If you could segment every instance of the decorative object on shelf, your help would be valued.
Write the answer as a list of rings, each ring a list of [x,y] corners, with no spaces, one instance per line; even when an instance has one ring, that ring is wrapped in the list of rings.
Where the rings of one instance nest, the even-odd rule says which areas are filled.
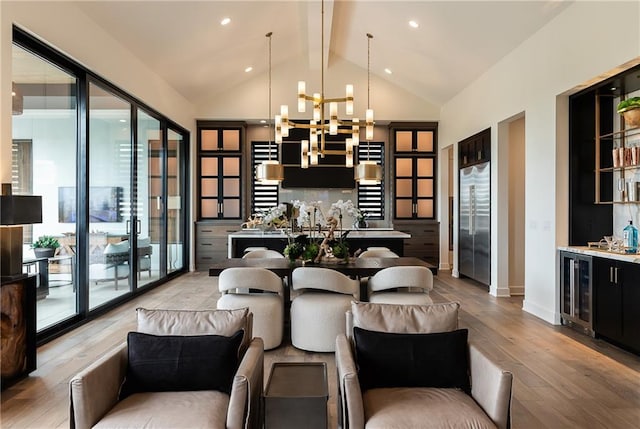
[[[623,230],[623,246],[625,250],[625,253],[632,254],[636,254],[638,249],[638,228],[633,225],[633,221],[629,219],[629,223]]]
[[[622,114],[625,120],[626,126],[631,127],[636,127],[640,126],[640,97],[633,97],[622,101],[618,104],[617,109],[618,113]]]
[[[264,161],[260,164],[256,166],[255,175],[257,180],[264,185],[278,185],[284,178],[284,170],[283,165],[276,160],[271,160],[272,127],[272,123],[271,119],[272,115],[271,111],[272,103],[272,86],[271,47],[271,38],[273,33],[270,32],[265,35],[268,39],[268,105],[269,103],[268,112],[269,142],[268,155],[268,160]]]

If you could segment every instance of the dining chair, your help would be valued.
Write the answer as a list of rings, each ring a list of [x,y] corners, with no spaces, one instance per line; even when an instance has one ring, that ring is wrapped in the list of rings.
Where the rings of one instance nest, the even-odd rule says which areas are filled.
[[[244,308],[248,308],[253,315],[253,336],[263,338],[265,350],[277,348],[282,342],[283,336],[284,314],[283,284],[281,278],[266,268],[243,267],[225,269],[220,275],[218,281],[218,288],[222,295],[217,302],[217,308],[229,310]]]
[[[333,269],[316,267],[299,267],[292,272],[292,288],[300,293],[292,299],[291,308],[291,340],[294,347],[304,350],[316,352],[331,352],[335,350],[336,335],[345,333],[345,313],[350,307],[352,301],[359,299],[359,282]]]
[[[361,258],[371,257],[384,258],[397,258],[400,256],[387,248],[369,248],[358,256]]]
[[[386,268],[378,272],[369,278],[367,284],[369,302],[375,303],[398,304],[407,304],[424,305],[433,303],[429,293],[433,288],[433,274],[428,268],[417,266],[398,266]]]
[[[260,249],[252,250],[248,252],[243,255],[243,259],[254,258],[284,258],[284,255],[279,252],[275,250],[264,248],[266,249]]]

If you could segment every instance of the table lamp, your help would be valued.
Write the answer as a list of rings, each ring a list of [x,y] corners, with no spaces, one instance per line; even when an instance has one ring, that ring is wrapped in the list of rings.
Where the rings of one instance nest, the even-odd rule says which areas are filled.
[[[22,275],[23,233],[22,225],[27,224],[42,223],[42,197],[29,195],[12,195],[11,188],[11,184],[2,184],[2,193],[0,197],[0,274],[2,278],[11,278]]]

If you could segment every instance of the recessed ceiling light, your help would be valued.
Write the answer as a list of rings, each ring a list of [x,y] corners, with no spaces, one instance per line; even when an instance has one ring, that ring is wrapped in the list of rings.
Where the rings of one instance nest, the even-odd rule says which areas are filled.
[[[222,19],[220,23],[221,25],[225,26],[231,22],[231,19],[227,17],[226,17]]]
[[[617,90],[617,87],[613,86],[615,87],[611,87],[610,90],[613,91]]]
[[[388,69],[390,68],[385,68],[384,71],[388,74],[392,74],[392,70]]]
[[[251,66],[247,66],[249,67],[246,67],[244,71],[247,72],[247,73],[252,71],[253,69],[253,67]]]
[[[266,122],[266,120],[262,119],[264,120],[260,120],[260,123],[265,124]]]
[[[410,20],[409,23],[409,25],[413,28],[418,28],[419,26],[418,22],[414,20]]]

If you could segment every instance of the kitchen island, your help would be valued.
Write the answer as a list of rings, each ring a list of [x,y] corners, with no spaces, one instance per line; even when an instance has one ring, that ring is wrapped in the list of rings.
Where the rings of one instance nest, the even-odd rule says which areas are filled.
[[[257,229],[246,229],[239,231],[228,234],[228,258],[237,258],[242,257],[246,249],[250,247],[264,247],[282,252],[289,241],[289,237],[283,232],[279,231],[264,231]],[[404,256],[404,240],[410,238],[411,235],[403,232],[387,229],[370,228],[365,230],[349,230],[346,240],[349,244],[351,254],[359,249],[365,250],[369,247],[379,246],[388,248],[400,256]],[[336,237],[340,236],[340,232],[336,232]]]

